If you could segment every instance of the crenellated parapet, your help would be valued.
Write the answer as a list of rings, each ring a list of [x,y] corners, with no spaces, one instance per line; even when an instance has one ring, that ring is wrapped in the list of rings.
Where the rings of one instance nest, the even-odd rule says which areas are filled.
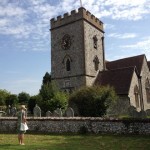
[[[102,22],[92,14],[84,8],[82,7],[81,7],[77,10],[79,11],[73,10],[72,10],[70,14],[68,13],[66,13],[62,16],[58,16],[57,19],[53,18],[51,20],[51,30],[55,28],[57,28],[64,25],[77,21],[82,19],[88,22],[93,25],[97,28],[103,31],[103,22]]]

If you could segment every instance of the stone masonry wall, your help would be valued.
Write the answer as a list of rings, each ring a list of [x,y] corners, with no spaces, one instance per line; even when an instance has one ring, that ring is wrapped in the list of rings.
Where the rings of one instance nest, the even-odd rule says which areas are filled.
[[[142,81],[141,79],[142,85],[142,90],[143,98],[144,106],[144,110],[150,109],[150,103],[147,103],[146,89],[145,85],[147,77],[148,78],[150,82],[150,72],[148,67],[146,57],[143,62],[142,71],[141,70]]]
[[[140,120],[125,120],[109,119],[95,118],[91,117],[83,118],[79,117],[67,118],[63,117],[59,118],[52,118],[43,117],[39,118],[27,118],[28,122],[29,129],[26,133],[34,133],[32,132],[41,133],[80,133],[87,132],[96,134],[100,133],[104,133],[111,134],[109,133],[116,134],[137,134],[150,135],[150,119]],[[16,132],[17,122],[17,118],[13,117],[9,118],[0,118],[0,132],[3,133],[3,132],[7,133]]]
[[[137,109],[136,105],[135,96],[134,89],[137,84],[138,88],[139,89],[140,89],[139,84],[138,78],[136,72],[135,74],[135,70],[134,73],[132,77],[132,81],[130,85],[129,95],[130,99],[130,105],[135,107],[138,112],[141,111],[140,100],[140,96],[139,99],[139,106]]]

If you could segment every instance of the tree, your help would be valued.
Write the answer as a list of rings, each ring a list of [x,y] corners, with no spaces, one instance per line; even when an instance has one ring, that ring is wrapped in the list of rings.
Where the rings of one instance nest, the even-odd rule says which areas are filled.
[[[51,74],[50,74],[47,72],[46,72],[43,78],[42,84],[43,83],[44,84],[51,83]]]
[[[33,109],[38,102],[39,98],[39,95],[34,95],[36,96],[31,96],[28,102],[28,107],[29,111],[33,114]]]
[[[9,95],[8,95],[5,102],[7,107],[10,105],[11,106],[13,106],[17,104],[18,103],[18,99],[17,95],[13,94]]]
[[[53,94],[59,91],[57,84],[53,81],[51,82],[47,82],[42,84],[40,91],[40,93],[39,93],[42,97],[44,99],[50,99],[55,95]]]
[[[23,104],[27,104],[30,98],[30,95],[29,94],[25,92],[22,92],[18,94],[19,103]]]
[[[107,110],[112,103],[116,101],[117,97],[117,96],[113,88],[108,86],[106,87],[95,86],[93,87],[85,87],[75,92],[70,96],[69,101],[69,106],[73,108],[74,110],[78,110],[77,114],[79,113],[80,116],[91,117],[100,117],[106,114]],[[75,113],[76,115],[76,112]]]
[[[58,108],[66,109],[68,103],[67,99],[68,101],[68,95],[66,93],[60,92],[56,84],[57,83],[51,82],[47,82],[45,83],[41,86],[41,87],[39,95],[42,98],[39,98],[38,103],[38,104],[44,112],[44,113],[48,111],[49,109],[49,111],[53,111]]]
[[[0,105],[5,105],[5,101],[7,97],[7,96],[11,95],[9,94],[11,93],[6,90],[4,90],[0,89]]]

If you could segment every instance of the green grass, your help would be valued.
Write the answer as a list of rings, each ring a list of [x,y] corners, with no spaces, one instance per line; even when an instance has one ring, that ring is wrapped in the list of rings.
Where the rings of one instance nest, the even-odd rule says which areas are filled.
[[[17,135],[15,134],[0,134],[0,150],[149,150],[150,148],[150,136],[134,135],[45,135],[29,134],[25,134],[25,144],[27,145],[19,145],[17,139]]]

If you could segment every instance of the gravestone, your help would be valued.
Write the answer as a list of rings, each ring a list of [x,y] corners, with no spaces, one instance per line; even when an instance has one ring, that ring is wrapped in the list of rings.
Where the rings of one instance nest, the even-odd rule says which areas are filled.
[[[17,112],[17,111],[16,107],[12,107],[11,112],[11,116],[14,116],[12,117],[16,116]]]
[[[61,108],[58,108],[54,111],[60,116],[58,117],[62,117],[62,112]]]
[[[74,117],[74,111],[70,106],[68,109],[67,107],[66,113],[65,111],[66,117]]]
[[[6,113],[4,111],[0,111],[0,117],[3,117]]]
[[[41,109],[36,103],[36,105],[33,110],[34,116],[35,117],[41,117]]]
[[[11,106],[9,105],[6,111],[7,116],[11,116]]]
[[[149,116],[150,116],[150,109],[147,109],[146,111],[146,115]]]
[[[139,112],[137,112],[135,107],[134,106],[130,106],[128,109],[129,113],[130,116],[134,118],[139,118],[140,115]]]
[[[52,115],[53,114],[49,111],[46,112],[46,117],[51,117]]]
[[[55,110],[52,115],[54,117],[60,117],[57,111]]]

